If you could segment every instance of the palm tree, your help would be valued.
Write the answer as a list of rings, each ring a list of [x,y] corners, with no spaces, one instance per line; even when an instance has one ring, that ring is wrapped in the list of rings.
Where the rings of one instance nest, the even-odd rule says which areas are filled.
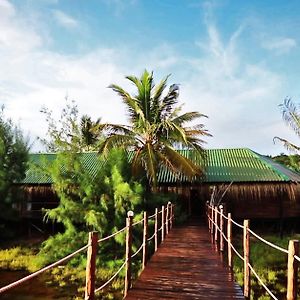
[[[94,150],[96,145],[99,141],[100,138],[101,140],[101,132],[99,129],[101,126],[101,120],[99,117],[96,121],[92,121],[90,116],[86,115],[81,116],[80,129],[80,135],[81,143],[83,150],[88,151]]]
[[[284,98],[284,103],[280,105],[281,110],[283,119],[289,127],[291,127],[298,137],[300,137],[300,114],[299,107],[294,104],[290,98],[286,98],[285,100]],[[278,140],[283,143],[283,144],[289,151],[298,152],[300,151],[300,147],[294,144],[283,138],[277,136],[273,139],[274,141]]]
[[[186,127],[185,124],[191,122],[201,117],[207,117],[199,112],[189,112],[181,114],[181,106],[178,106],[179,87],[175,84],[171,85],[166,92],[168,76],[163,79],[158,85],[154,85],[153,74],[145,70],[141,77],[129,76],[125,77],[134,85],[137,90],[137,95],[132,95],[116,84],[109,85],[122,99],[126,107],[129,118],[130,125],[105,124],[107,134],[105,139],[100,146],[100,152],[106,153],[111,149],[115,147],[122,147],[128,150],[133,150],[134,154],[132,160],[132,164],[133,174],[137,175],[144,170],[150,184],[156,189],[157,183],[157,171],[163,165],[177,175],[183,174],[191,178],[198,175],[201,175],[202,171],[193,161],[185,157],[178,152],[177,148],[193,149],[197,155],[203,156],[204,152],[202,145],[204,142],[201,137],[210,135],[202,124]]]

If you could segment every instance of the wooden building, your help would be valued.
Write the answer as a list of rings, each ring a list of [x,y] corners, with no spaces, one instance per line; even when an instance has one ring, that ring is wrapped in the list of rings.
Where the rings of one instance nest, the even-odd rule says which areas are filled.
[[[205,202],[212,200],[212,193],[215,202],[226,203],[227,210],[232,212],[234,218],[284,218],[300,216],[300,175],[277,163],[268,158],[248,149],[215,149],[206,151],[206,158],[198,162],[204,168],[205,174],[200,178],[195,178],[191,181],[183,176],[177,177],[165,169],[161,169],[158,175],[159,189],[163,193],[173,192],[178,194],[186,209],[192,213],[203,213]],[[30,218],[41,216],[41,208],[51,208],[57,206],[59,200],[53,191],[51,178],[45,174],[38,172],[36,168],[30,167],[22,184],[24,191],[24,203],[22,207],[22,214]],[[101,166],[96,153],[82,153],[84,166],[95,175]],[[29,159],[36,164],[42,164],[43,160],[51,161],[55,158],[55,154],[32,154]],[[182,150],[184,155],[194,160],[193,151]]]
[[[204,167],[205,173],[203,177],[192,182],[183,177],[177,178],[165,169],[159,174],[160,190],[164,192],[174,192],[181,195],[182,200],[191,214],[204,212],[205,202],[210,200],[216,204],[220,202],[225,203],[228,212],[229,210],[235,218],[264,218],[262,219],[300,217],[300,174],[296,173],[267,157],[259,154],[249,149],[241,148],[243,149],[217,149],[207,150],[206,160],[201,163]],[[193,152],[184,151],[186,156],[193,159]]]

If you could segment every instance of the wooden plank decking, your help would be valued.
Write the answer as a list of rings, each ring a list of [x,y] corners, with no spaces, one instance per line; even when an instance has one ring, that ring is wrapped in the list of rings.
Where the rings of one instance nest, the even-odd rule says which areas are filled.
[[[233,280],[233,276],[228,268],[222,262],[219,255],[211,245],[207,227],[199,224],[193,224],[181,227],[173,228],[164,242],[160,246],[157,252],[154,254],[139,278],[135,283],[125,299],[130,300],[134,300],[141,299],[145,300],[152,299],[210,299],[244,299],[241,289]]]

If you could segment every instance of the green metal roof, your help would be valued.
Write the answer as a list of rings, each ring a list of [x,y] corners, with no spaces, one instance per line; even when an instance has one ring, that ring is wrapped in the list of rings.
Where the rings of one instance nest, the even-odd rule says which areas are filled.
[[[212,149],[206,150],[206,159],[196,162],[204,168],[205,174],[200,180],[205,183],[230,182],[300,182],[300,175],[266,157],[255,152],[249,149],[242,148],[240,149]],[[50,177],[40,172],[31,164],[23,181],[24,184],[51,184],[52,182]],[[99,168],[102,168],[96,152],[82,153],[82,161],[85,168],[89,171],[92,176],[96,175]],[[183,176],[177,177],[165,168],[160,168],[157,181],[161,184],[175,184],[179,182],[188,182],[189,180]],[[47,161],[51,163],[55,158],[56,154],[30,154],[30,161],[35,164],[42,165]],[[194,152],[189,150],[179,150],[183,155],[195,161]]]
[[[56,159],[56,154],[50,153],[52,154],[46,153],[39,154],[29,154],[29,167],[26,173],[26,178],[21,182],[24,184],[53,184],[51,177],[46,174],[46,173],[42,171],[43,167],[52,162]],[[98,154],[95,152],[87,152],[81,154],[81,161],[85,169],[89,172],[92,177],[95,177],[102,164],[98,158]]]

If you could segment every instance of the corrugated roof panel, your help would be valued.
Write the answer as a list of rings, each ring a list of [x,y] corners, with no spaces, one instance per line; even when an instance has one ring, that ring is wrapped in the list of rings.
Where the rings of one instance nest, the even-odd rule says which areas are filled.
[[[296,182],[300,182],[300,175],[275,162],[268,158],[248,149],[210,149],[206,151],[206,158],[197,159],[193,151],[185,150],[179,150],[180,153],[198,163],[205,170],[205,175],[194,180],[208,183],[211,182],[286,182],[291,181]],[[30,157],[31,162],[30,167],[26,173],[26,177],[22,182],[26,184],[51,184],[51,178],[44,173],[38,172],[36,167],[32,167],[35,164],[42,166],[46,161],[50,163],[56,158],[56,154],[31,154]],[[100,159],[99,161],[97,152],[90,152],[81,154],[83,165],[94,178],[103,164]],[[159,169],[158,178],[158,182],[162,184],[180,183],[189,181],[185,175],[176,176],[164,167]],[[129,152],[129,161],[133,156],[132,152]]]

